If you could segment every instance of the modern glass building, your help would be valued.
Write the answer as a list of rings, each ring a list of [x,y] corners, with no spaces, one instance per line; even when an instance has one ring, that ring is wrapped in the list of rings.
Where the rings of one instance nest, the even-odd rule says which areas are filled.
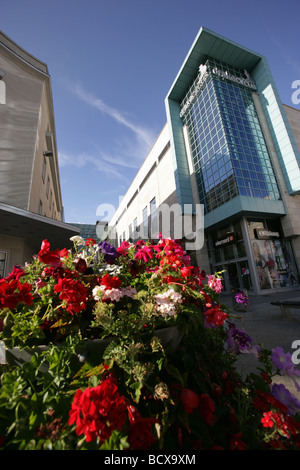
[[[181,206],[183,215],[187,208],[195,213],[197,204],[202,204],[204,209],[205,243],[203,249],[196,253],[199,265],[205,265],[212,272],[224,270],[224,287],[227,292],[237,288],[251,290],[257,293],[272,292],[276,289],[299,287],[300,237],[300,111],[282,104],[265,57],[225,38],[205,28],[201,28],[165,99],[167,125],[131,186],[128,194],[140,199],[141,211],[150,210],[150,201],[155,196],[158,205],[164,203],[159,198],[163,185],[159,186],[160,176],[160,160],[154,156],[169,144],[168,149],[169,166],[168,179],[174,181],[175,195],[170,191],[170,198]],[[118,209],[116,218],[120,226],[119,234],[124,238],[124,229],[130,221],[126,215],[126,196],[123,206]],[[138,181],[143,177],[143,168],[149,168],[156,174],[156,180],[152,179],[147,191],[138,187]],[[135,214],[140,210],[136,205]],[[164,187],[167,180],[164,174]]]

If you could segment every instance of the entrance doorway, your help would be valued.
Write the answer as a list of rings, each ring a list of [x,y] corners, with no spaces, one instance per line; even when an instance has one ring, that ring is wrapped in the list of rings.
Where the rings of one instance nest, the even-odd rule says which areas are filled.
[[[226,289],[228,291],[247,290],[248,291],[253,289],[251,279],[248,263],[247,259],[242,261],[239,261],[226,264],[223,265],[223,269],[225,270],[224,276]]]

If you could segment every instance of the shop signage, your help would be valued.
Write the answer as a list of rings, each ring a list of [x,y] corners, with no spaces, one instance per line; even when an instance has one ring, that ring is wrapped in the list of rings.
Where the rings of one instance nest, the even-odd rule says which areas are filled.
[[[196,97],[201,88],[209,74],[208,75],[207,66],[202,64],[201,64],[199,68],[200,74],[197,81],[196,85],[191,94],[185,103],[182,109],[181,108],[180,117],[181,117],[185,114],[187,110],[192,103]]]
[[[209,74],[208,70],[206,65],[201,64],[199,67],[199,71],[200,73],[194,88],[189,97],[186,101],[180,112],[180,118],[184,115],[197,96]],[[215,67],[211,70],[213,74],[221,78],[229,80],[239,84],[250,88],[256,91],[256,86],[249,73],[244,69],[245,78],[230,74],[228,71],[223,71]]]
[[[218,77],[226,79],[250,88],[256,90],[256,85],[254,81],[252,79],[249,73],[245,70],[244,71],[246,78],[236,76],[236,75],[229,74],[228,71],[222,71],[216,67],[211,70],[213,74],[218,76]]]
[[[275,231],[271,231],[263,229],[255,229],[256,237],[256,238],[260,239],[264,239],[279,238],[280,236],[279,232]]]
[[[217,247],[227,245],[235,242],[235,234],[233,233],[229,233],[225,238],[217,240],[215,243],[216,248]]]

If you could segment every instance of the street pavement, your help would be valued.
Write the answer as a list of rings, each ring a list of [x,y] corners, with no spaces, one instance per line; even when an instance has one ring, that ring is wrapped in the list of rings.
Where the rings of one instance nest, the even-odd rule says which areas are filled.
[[[296,349],[292,347],[293,342],[298,340],[300,345],[300,309],[290,309],[291,314],[291,318],[282,318],[280,307],[271,305],[271,302],[278,300],[300,300],[300,288],[287,292],[276,292],[270,295],[253,295],[249,294],[249,304],[246,311],[238,311],[233,308],[234,303],[231,295],[221,294],[221,302],[229,307],[233,316],[232,320],[238,328],[244,329],[247,334],[251,337],[254,343],[262,346],[270,350],[278,346],[282,347],[285,353],[293,354],[300,350],[299,345]],[[252,371],[256,371],[260,365],[253,354],[243,354],[239,356],[237,366],[239,371],[243,377]],[[282,383],[300,400],[300,393],[295,388],[293,381],[289,378],[280,376],[276,376],[273,382]],[[300,369],[300,365],[295,365],[296,369]],[[300,384],[300,378],[296,380]],[[300,359],[300,352],[297,357]]]

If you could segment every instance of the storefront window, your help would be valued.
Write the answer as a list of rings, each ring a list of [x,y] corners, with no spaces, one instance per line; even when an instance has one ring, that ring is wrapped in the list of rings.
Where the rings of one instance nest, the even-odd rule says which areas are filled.
[[[252,249],[258,277],[259,285],[262,290],[284,287],[293,287],[298,285],[298,276],[290,244],[282,236],[279,222],[275,221],[256,221],[248,220],[249,232],[251,239]]]
[[[225,261],[236,259],[235,258],[234,248],[233,245],[226,245],[228,246],[224,246],[224,257]]]

